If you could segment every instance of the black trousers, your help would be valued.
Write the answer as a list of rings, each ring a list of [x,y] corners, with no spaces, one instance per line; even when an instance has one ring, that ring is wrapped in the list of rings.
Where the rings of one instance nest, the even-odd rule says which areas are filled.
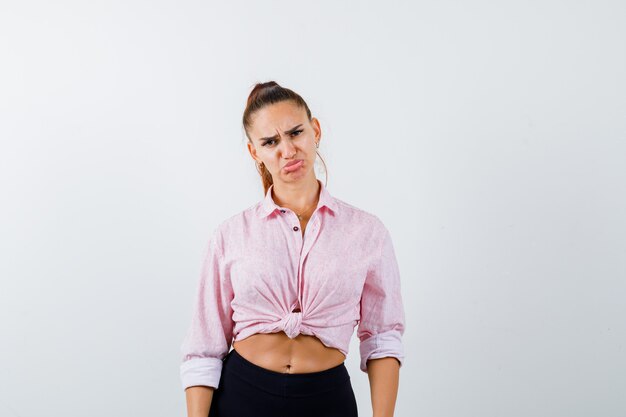
[[[263,368],[243,358],[236,350],[232,349],[223,360],[222,372],[218,388],[214,392],[209,417],[352,417],[358,417],[357,403],[352,387],[349,374],[344,363],[332,368],[318,372],[295,374],[277,372]]]

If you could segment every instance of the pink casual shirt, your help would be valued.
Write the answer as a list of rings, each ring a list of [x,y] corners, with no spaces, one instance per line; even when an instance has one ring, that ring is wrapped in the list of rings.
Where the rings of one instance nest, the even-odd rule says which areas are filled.
[[[378,217],[332,196],[319,179],[320,188],[318,204],[306,226],[304,236],[296,213],[274,203],[271,185],[262,201],[223,221],[211,235],[197,288],[190,327],[181,346],[182,359],[180,374],[183,388],[199,385],[217,388],[220,380],[223,359],[229,351],[233,340],[238,341],[257,333],[272,333],[283,331],[292,339],[301,334],[316,336],[325,346],[339,349],[346,357],[355,326],[360,343],[360,369],[367,373],[367,360],[385,357],[396,357],[402,366],[404,358],[402,339],[405,323],[399,271],[390,234]]]

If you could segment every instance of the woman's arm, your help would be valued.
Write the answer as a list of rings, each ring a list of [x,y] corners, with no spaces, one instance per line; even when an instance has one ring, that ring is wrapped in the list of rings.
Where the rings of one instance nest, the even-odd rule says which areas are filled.
[[[373,417],[393,417],[399,384],[399,371],[400,365],[397,359],[393,357],[387,357],[383,358],[373,359],[367,361],[367,371],[370,384],[371,400],[373,412]]]
[[[380,247],[377,259],[372,264],[368,270],[361,298],[360,319],[357,335],[360,340],[360,369],[367,373],[370,382],[371,398],[374,417],[393,417],[399,382],[399,372],[405,355],[402,341],[405,325],[405,318],[401,288],[400,273],[393,245],[389,231],[381,224],[380,235]]]
[[[229,269],[224,262],[220,236],[216,231],[209,241],[195,295],[191,322],[181,347],[180,375],[186,398],[188,415],[192,417],[207,417],[213,397],[214,390],[219,386],[224,358],[228,354],[232,341],[234,325],[232,318],[233,312],[231,304],[234,294],[230,281]]]
[[[187,412],[188,417],[208,417],[214,391],[214,387],[200,386],[192,386],[194,387],[189,387],[185,390],[186,394]]]

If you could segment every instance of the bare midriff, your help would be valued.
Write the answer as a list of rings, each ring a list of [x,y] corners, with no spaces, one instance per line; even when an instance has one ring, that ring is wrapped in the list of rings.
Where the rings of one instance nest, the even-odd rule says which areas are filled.
[[[245,359],[263,368],[282,373],[306,373],[317,372],[332,368],[344,362],[346,358],[342,352],[335,348],[330,348],[326,346],[315,336],[300,334],[291,340],[283,331],[275,333],[264,334],[258,333],[233,343],[233,348]]]

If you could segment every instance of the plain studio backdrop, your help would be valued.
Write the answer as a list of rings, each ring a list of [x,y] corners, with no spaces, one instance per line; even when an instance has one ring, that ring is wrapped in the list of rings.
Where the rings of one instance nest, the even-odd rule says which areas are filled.
[[[194,292],[208,235],[219,222],[263,198],[261,182],[246,148],[241,119],[248,93],[256,82],[274,80],[302,95],[322,125],[320,151],[328,166],[327,188],[333,195],[382,218],[392,235],[401,272],[407,326],[404,336],[406,360],[402,368],[395,416],[462,417],[624,417],[626,413],[626,3],[622,1],[402,1],[242,2],[118,1],[1,1],[0,9],[0,416],[186,416],[184,393],[179,381],[180,345],[189,324]],[[369,380],[358,368],[358,340],[354,334],[347,361],[361,416],[371,416]],[[316,168],[318,178],[327,181],[321,165]]]

